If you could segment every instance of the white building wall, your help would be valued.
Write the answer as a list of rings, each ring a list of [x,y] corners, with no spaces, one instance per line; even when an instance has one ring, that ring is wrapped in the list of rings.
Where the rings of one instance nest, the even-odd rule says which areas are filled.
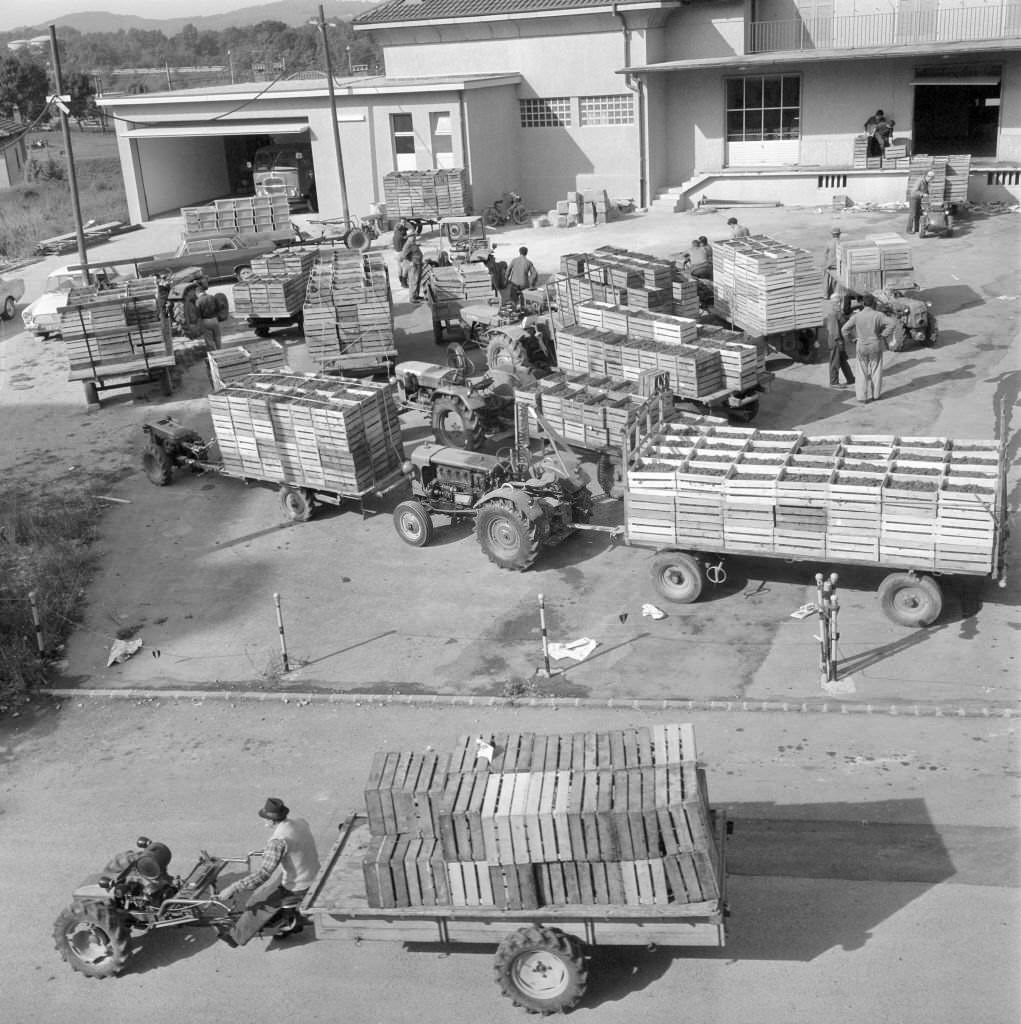
[[[661,60],[701,59],[739,55],[745,53],[745,4],[739,2],[687,6],[672,16],[664,32],[665,53]]]

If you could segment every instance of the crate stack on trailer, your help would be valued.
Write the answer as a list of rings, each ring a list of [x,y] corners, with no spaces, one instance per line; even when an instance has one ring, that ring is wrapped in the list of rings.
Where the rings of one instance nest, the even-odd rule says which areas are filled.
[[[397,356],[390,285],[385,259],[382,254],[334,248],[320,250],[309,278],[303,311],[305,336],[310,357],[322,368],[332,370],[370,369],[384,364]]]
[[[607,732],[556,735],[504,734],[491,737],[491,757],[481,757],[478,737],[463,736],[452,754],[377,753],[365,793],[371,839],[361,862],[369,906],[382,908],[445,906],[526,910],[558,906],[668,907],[720,899],[724,870],[714,833],[704,770],[698,765],[691,725],[667,725]]]
[[[388,217],[418,219],[436,221],[443,217],[469,215],[472,211],[471,191],[464,168],[414,171],[394,171],[385,175],[383,181],[385,203]]]
[[[256,372],[286,370],[286,355],[282,344],[271,339],[257,339],[227,346],[208,352],[208,359],[211,383],[214,390],[218,390],[227,384]]]
[[[844,288],[854,293],[863,294],[883,290],[909,288],[914,287],[914,270],[910,244],[906,239],[894,232],[885,232],[867,236],[863,239],[850,239],[838,243],[836,249],[836,277]]]
[[[238,233],[242,234],[290,232],[291,228],[289,204],[286,196],[251,196],[215,200],[211,206],[193,207],[182,207],[186,234],[209,232]]]
[[[345,495],[363,495],[399,477],[404,455],[397,412],[389,386],[370,382],[357,382],[320,375],[305,375],[281,372],[265,372],[250,375],[232,382],[208,398],[225,474],[235,477],[262,480]]]
[[[251,258],[252,277],[235,285],[233,291],[235,312],[252,320],[292,320],[300,314],[304,303],[309,277],[316,258],[316,250],[309,248],[293,248]]]
[[[858,435],[813,438],[795,430],[773,431],[727,426],[701,418],[680,417],[643,435],[630,453],[627,467],[626,524],[631,540],[661,546],[904,567],[946,573],[989,574],[997,569],[997,525],[1003,516],[1003,451],[1000,442],[938,438]]]

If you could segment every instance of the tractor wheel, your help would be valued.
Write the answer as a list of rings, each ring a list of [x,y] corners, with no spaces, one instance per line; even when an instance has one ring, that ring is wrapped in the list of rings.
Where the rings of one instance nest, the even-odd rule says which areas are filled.
[[[222,293],[217,293],[215,299],[216,317],[219,322],[224,322],[228,320],[230,316],[230,310],[229,301],[226,295]]]
[[[622,497],[624,480],[622,464],[604,453],[597,462],[597,479],[605,496],[618,499]]]
[[[535,368],[530,361],[526,348],[520,339],[512,337],[498,330],[490,331],[486,351],[488,369],[501,372],[513,377],[520,387],[535,382]]]
[[[164,448],[156,444],[149,444],[143,453],[142,459],[144,472],[151,483],[156,486],[165,486],[171,483],[174,467],[172,459]]]
[[[312,518],[313,511],[313,504],[310,492],[306,488],[293,487],[284,483],[279,490],[279,500],[286,517],[293,522],[305,522]]]
[[[361,252],[368,250],[371,245],[371,239],[369,235],[363,228],[357,227],[352,227],[343,237],[344,245],[349,249]]]
[[[14,317],[16,309],[16,300],[11,296],[7,296],[3,303],[2,318],[5,320],[10,320]]]
[[[878,595],[882,610],[887,617],[897,624],[909,627],[921,627],[930,625],[936,621],[941,613],[943,604],[941,588],[932,577],[910,573],[893,573],[886,577],[879,586]]]
[[[431,541],[433,534],[433,526],[430,514],[423,503],[413,500],[408,500],[400,503],[395,509],[393,515],[394,526],[401,539],[406,543],[415,547],[424,547]]]
[[[759,413],[760,406],[759,399],[740,407],[730,409],[728,413],[730,419],[737,423],[749,423],[753,421]]]
[[[264,338],[269,337],[270,333],[270,329],[268,325],[261,324],[253,327],[253,332],[257,337]]]
[[[483,221],[486,227],[494,228],[500,226],[501,222],[501,217],[495,207],[488,207],[483,212]]]
[[[57,917],[53,931],[56,949],[72,969],[87,976],[102,979],[120,974],[126,966],[129,955],[129,929],[102,905],[75,901]]]
[[[475,528],[478,543],[490,561],[502,568],[523,571],[530,567],[538,556],[540,545],[539,533],[535,523],[527,519],[510,500],[497,498],[484,505],[478,512]]]
[[[437,441],[442,444],[471,451],[479,450],[483,445],[485,438],[484,428],[477,414],[456,398],[448,396],[441,396],[434,402],[432,410],[432,430]]]
[[[580,1001],[587,987],[588,973],[581,942],[557,929],[532,926],[518,930],[505,938],[495,954],[494,967],[495,979],[503,994],[516,1006],[531,1012],[547,1015],[570,1010]]]
[[[238,282],[247,282],[253,279],[255,276],[251,266],[245,265],[236,267],[234,271],[235,277]]]
[[[523,205],[516,205],[511,208],[511,217],[515,225],[522,225],[527,222],[529,218],[529,214]]]
[[[677,551],[660,553],[653,559],[652,575],[655,588],[663,598],[674,603],[684,604],[696,602],[703,589],[704,576],[702,566],[699,560],[688,553]]]

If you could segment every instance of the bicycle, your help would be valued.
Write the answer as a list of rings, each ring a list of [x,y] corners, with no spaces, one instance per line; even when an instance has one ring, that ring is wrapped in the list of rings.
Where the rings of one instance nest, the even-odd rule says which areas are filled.
[[[497,200],[483,211],[483,222],[488,227],[497,227],[512,222],[516,225],[522,225],[529,219],[529,213],[523,203],[520,195],[515,192],[507,192],[501,199]]]

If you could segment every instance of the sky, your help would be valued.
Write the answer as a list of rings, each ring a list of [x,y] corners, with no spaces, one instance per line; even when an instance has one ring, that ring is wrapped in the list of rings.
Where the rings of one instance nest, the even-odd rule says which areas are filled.
[[[262,0],[249,3],[244,0],[176,0],[170,8],[164,0],[4,0],[0,5],[0,31],[6,31],[24,25],[48,25],[48,19],[54,19],[66,14],[90,11],[104,11],[116,14],[133,14],[143,17],[163,18],[170,17],[188,17],[223,13],[245,7],[258,5]]]

